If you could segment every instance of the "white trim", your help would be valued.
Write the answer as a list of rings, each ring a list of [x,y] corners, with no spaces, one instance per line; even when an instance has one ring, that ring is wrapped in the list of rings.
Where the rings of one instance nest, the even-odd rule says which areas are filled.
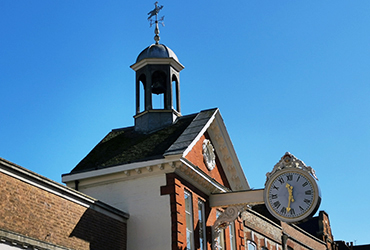
[[[218,191],[223,193],[225,192],[229,192],[229,189],[228,189],[212,179],[211,177],[195,168],[192,164],[190,164],[188,160],[184,158],[183,158],[179,160],[181,161],[181,162],[198,175],[200,176],[210,184],[215,187]],[[193,183],[192,183],[193,185],[195,184]]]
[[[247,250],[251,250],[249,247],[249,245],[253,245],[254,246],[254,250],[257,250],[257,246],[255,242],[251,240],[247,240],[247,248],[246,246]]]
[[[193,201],[193,196],[191,192],[185,189],[184,192],[184,197],[185,201],[184,202],[185,214],[185,218],[186,238],[186,244],[187,246],[190,245],[190,248],[186,248],[190,250],[194,249],[194,217],[193,210],[194,212]],[[190,224],[192,225],[186,225],[187,219],[189,216]],[[190,242],[188,242],[188,232],[190,235]],[[187,205],[189,205],[189,211],[187,211]],[[185,199],[185,196],[188,196],[188,199]],[[189,204],[185,204],[188,200]]]
[[[211,138],[217,154],[221,163],[224,168],[225,173],[233,191],[246,190],[250,189],[250,187],[247,180],[241,165],[237,156],[231,140],[224,123],[221,115],[219,111],[215,115],[214,126],[212,123],[211,129],[208,131]],[[235,170],[235,173],[233,174],[226,168],[231,167]],[[231,161],[231,164],[227,164],[226,161]],[[223,143],[218,142],[222,139]],[[219,131],[216,131],[218,127]]]
[[[214,194],[210,195],[209,202],[210,200],[210,207],[225,207],[238,205],[243,204],[253,205],[260,204],[264,204],[263,193],[264,193],[264,189],[259,189],[257,190],[250,190],[235,192],[222,193],[218,194]]]
[[[85,172],[73,174],[67,174],[62,176],[62,182],[66,183],[67,182],[71,182],[77,180],[81,180],[91,178],[93,178],[105,175],[118,173],[130,170],[144,168],[155,165],[163,164],[173,162],[174,160],[172,156],[169,160],[169,158],[154,160],[137,162],[128,164],[121,165],[95,170],[93,170]],[[176,157],[177,159],[178,161],[178,157]]]
[[[145,66],[149,64],[153,65],[156,64],[168,64],[170,65],[179,72],[183,69],[184,69],[184,66],[176,60],[174,58],[170,57],[171,58],[147,58],[143,59],[136,63],[130,66],[134,71],[136,71]]]

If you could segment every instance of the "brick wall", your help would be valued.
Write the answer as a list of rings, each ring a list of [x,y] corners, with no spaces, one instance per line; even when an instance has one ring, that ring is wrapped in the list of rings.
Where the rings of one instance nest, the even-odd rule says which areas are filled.
[[[252,210],[248,210],[243,212],[241,217],[242,217],[244,229],[244,237],[247,245],[248,240],[256,244],[258,250],[262,248],[260,247],[264,247],[270,250],[276,250],[276,245],[278,245],[278,249],[281,250],[281,242],[282,230],[280,226],[263,216]],[[245,246],[239,249],[248,249],[246,245]]]
[[[255,211],[251,210],[248,210],[242,213],[242,217],[244,228],[244,236],[246,244],[250,241],[256,244],[258,250],[264,247],[270,250],[285,250],[290,248],[296,250],[306,250],[310,249],[321,250],[327,250],[327,243],[303,230],[297,226],[278,221],[277,223],[269,219]],[[324,220],[328,218],[323,214]],[[244,250],[248,247],[240,247]],[[326,225],[330,225],[327,221]],[[315,219],[313,222],[317,222]]]
[[[7,231],[13,232],[44,242],[73,249],[126,249],[126,222],[114,218],[103,213],[98,212],[87,205],[74,201],[65,193],[63,198],[63,187],[61,187],[61,196],[47,190],[48,186],[42,187],[39,181],[37,186],[30,184],[24,177],[20,178],[0,172],[0,228]]]
[[[198,201],[199,199],[205,202],[206,235],[207,243],[207,249],[211,250],[212,240],[212,227],[216,219],[217,210],[209,208],[209,201],[208,196],[203,193],[192,185],[175,174],[167,174],[167,181],[166,186],[161,187],[161,195],[170,195],[171,209],[172,237],[172,250],[182,250],[186,249],[186,232],[185,201],[184,194],[185,190],[192,194],[193,212],[193,217],[194,245],[195,249],[200,249],[199,240],[199,227],[198,223],[199,219],[198,214]],[[243,237],[239,237],[241,228],[242,228],[241,221],[240,221],[235,224],[236,240],[237,245],[244,244]],[[225,237],[226,249],[230,249],[229,231],[228,227],[225,231]]]
[[[296,250],[304,250],[309,249],[322,250],[326,250],[326,244],[317,238],[300,229],[297,227],[292,226],[286,223],[282,222],[283,233],[288,236],[286,245]]]
[[[204,139],[210,139],[207,133],[205,133],[194,146],[190,152],[186,155],[186,159],[187,159],[195,165],[197,166],[203,171],[218,182],[226,187],[230,188],[230,186],[228,182],[225,174],[221,166],[221,164],[218,158],[216,151],[215,150],[216,160],[216,164],[215,168],[211,171],[209,171],[203,160],[203,152],[202,154],[203,147],[203,143]]]
[[[321,229],[319,233],[320,233],[321,239],[322,240],[326,242],[328,250],[332,250],[334,247],[334,236],[333,238],[330,222],[329,217],[327,213],[323,211],[320,211],[319,213],[320,229]]]

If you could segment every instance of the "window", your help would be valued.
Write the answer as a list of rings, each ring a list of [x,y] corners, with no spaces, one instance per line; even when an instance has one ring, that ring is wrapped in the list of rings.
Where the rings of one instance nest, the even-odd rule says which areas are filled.
[[[248,241],[248,250],[256,250],[256,246],[254,242],[250,241]]]
[[[184,196],[185,198],[185,203],[186,223],[186,229],[187,249],[189,250],[194,249],[194,245],[193,238],[194,240],[193,233],[193,214],[192,197],[191,193],[190,193],[185,190]]]
[[[229,232],[230,246],[230,250],[236,250],[235,234],[235,224],[232,222],[229,226]]]
[[[217,239],[218,249],[221,250],[225,249],[224,245],[225,246],[224,238],[225,238],[224,236],[225,230],[221,229],[223,230],[220,230],[220,233]],[[219,211],[217,211],[216,215],[217,219],[221,214],[221,212]]]
[[[205,204],[202,200],[198,200],[198,214],[199,222],[198,220],[199,230],[199,236],[200,246],[200,250],[205,250],[206,248],[206,229],[205,210]]]

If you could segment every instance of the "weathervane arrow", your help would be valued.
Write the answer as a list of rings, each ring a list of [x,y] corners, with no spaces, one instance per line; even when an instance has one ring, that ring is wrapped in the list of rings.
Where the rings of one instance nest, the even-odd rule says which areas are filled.
[[[164,17],[165,16],[160,17],[159,21],[158,18],[158,14],[163,7],[163,5],[158,5],[158,4],[157,0],[154,4],[155,4],[155,8],[152,11],[148,12],[149,18],[148,16],[148,21],[150,21],[150,26],[151,28],[154,22],[156,26],[155,28],[155,32],[154,30],[155,35],[154,39],[156,42],[156,44],[158,44],[160,39],[159,34],[160,33],[159,30],[158,23],[160,23],[163,27],[164,25],[164,21],[163,23]],[[155,21],[152,20],[152,16],[153,18],[155,15]]]

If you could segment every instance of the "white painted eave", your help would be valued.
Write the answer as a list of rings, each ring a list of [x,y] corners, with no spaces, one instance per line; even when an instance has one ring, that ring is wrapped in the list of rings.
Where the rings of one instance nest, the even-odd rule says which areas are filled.
[[[176,156],[167,157],[163,159],[152,160],[148,161],[144,161],[127,164],[110,167],[78,173],[72,174],[66,174],[62,176],[62,182],[67,183],[67,182],[80,181],[86,179],[99,177],[123,172],[133,170],[138,170],[142,168],[145,168],[150,167],[154,165],[159,165],[174,162],[172,161],[179,160],[180,156]]]
[[[212,123],[208,132],[211,138],[217,153],[224,169],[226,176],[230,183],[233,191],[249,190],[250,188],[248,182],[238,158],[222,117],[219,111],[218,111],[215,116],[214,122]]]
[[[219,157],[220,162],[223,167],[224,171],[233,191],[248,190],[250,189],[248,182],[238,158],[227,130],[219,110],[217,109],[209,120],[196,137],[184,152],[183,157],[185,158],[188,153],[189,153],[204,134],[207,131],[211,138],[214,147]]]
[[[185,177],[185,179],[208,195],[210,195],[213,193],[221,193],[230,192],[230,189],[222,185],[205,173],[198,167],[194,165],[189,161],[185,158],[183,158],[179,161],[181,161],[182,165],[178,167],[175,168],[182,170],[180,171],[186,174],[188,178]]]
[[[147,58],[143,59],[136,63],[130,66],[134,71],[136,71],[145,66],[151,64],[151,65],[160,64],[166,64],[170,65],[179,72],[183,69],[184,69],[184,66],[173,58],[172,57],[170,58]]]

